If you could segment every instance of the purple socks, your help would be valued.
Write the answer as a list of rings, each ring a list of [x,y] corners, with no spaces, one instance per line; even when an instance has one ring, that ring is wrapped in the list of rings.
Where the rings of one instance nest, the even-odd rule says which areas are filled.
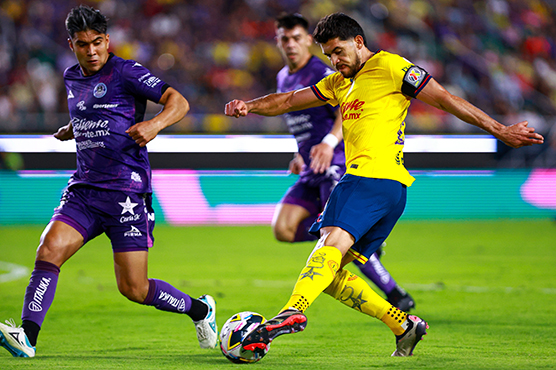
[[[380,261],[376,252],[375,252],[364,265],[356,260],[354,261],[364,275],[370,279],[374,284],[386,294],[389,294],[397,285],[395,281]]]
[[[179,313],[188,313],[191,307],[192,301],[191,297],[164,281],[156,279],[149,279],[149,289],[148,294],[143,303],[145,305],[153,306],[160,310]]]
[[[31,275],[30,282],[26,289],[22,314],[22,320],[26,320],[34,322],[40,327],[44,320],[45,316],[53,301],[60,271],[59,267],[51,263],[43,261],[36,261],[34,270]]]

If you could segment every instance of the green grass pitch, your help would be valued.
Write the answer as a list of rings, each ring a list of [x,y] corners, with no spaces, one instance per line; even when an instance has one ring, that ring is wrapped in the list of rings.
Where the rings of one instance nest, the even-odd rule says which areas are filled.
[[[198,346],[193,325],[187,317],[131,303],[118,293],[114,277],[111,248],[106,237],[102,236],[89,243],[62,267],[56,298],[47,316],[39,338],[37,357],[33,359],[14,359],[4,350],[0,350],[0,369],[228,369],[248,366],[260,369],[367,369],[371,368],[452,369],[538,369],[556,367],[556,224],[549,220],[515,220],[505,221],[428,222],[401,221],[388,239],[383,262],[398,282],[414,296],[418,308],[413,312],[430,322],[430,330],[411,358],[391,358],[395,339],[387,327],[379,321],[352,310],[323,293],[307,311],[308,327],[303,333],[278,337],[265,359],[254,365],[234,365],[224,358],[218,350],[202,350]],[[314,243],[282,244],[273,240],[269,227],[173,227],[160,225],[155,228],[156,243],[150,254],[150,277],[166,280],[194,297],[209,293],[217,299],[217,321],[220,326],[234,313],[246,310],[256,311],[268,318],[273,317],[286,301]],[[42,227],[0,227],[0,260],[31,268]],[[14,318],[19,323],[23,296],[29,275],[17,280],[0,283],[0,320]],[[351,271],[358,272],[356,266],[347,266]]]

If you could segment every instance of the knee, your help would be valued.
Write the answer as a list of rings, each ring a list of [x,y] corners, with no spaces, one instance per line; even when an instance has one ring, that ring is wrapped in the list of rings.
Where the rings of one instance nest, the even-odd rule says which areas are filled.
[[[63,238],[55,234],[45,234],[41,239],[39,246],[37,250],[36,259],[53,263],[59,266],[65,261],[66,249]]]
[[[143,303],[147,297],[148,291],[148,281],[144,283],[135,283],[122,281],[118,281],[118,286],[119,292],[129,300],[133,302],[139,303]]]
[[[277,223],[272,225],[273,232],[275,239],[281,242],[286,242],[293,243],[295,239],[295,232],[297,231],[283,223]]]

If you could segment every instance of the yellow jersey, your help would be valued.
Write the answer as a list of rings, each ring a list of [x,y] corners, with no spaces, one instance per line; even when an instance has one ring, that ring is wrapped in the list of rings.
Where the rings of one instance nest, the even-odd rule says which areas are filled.
[[[345,149],[347,173],[357,176],[395,180],[410,187],[414,180],[404,166],[403,151],[405,139],[405,119],[410,103],[410,99],[415,97],[430,79],[430,74],[398,55],[379,50],[362,67],[353,78],[344,78],[341,73],[337,72],[326,77],[311,87],[316,96],[334,106],[339,105],[343,120],[343,134]]]

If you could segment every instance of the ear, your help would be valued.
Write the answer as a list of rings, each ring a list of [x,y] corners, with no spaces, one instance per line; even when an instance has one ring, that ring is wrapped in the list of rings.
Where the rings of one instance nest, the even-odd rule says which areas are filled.
[[[74,51],[74,49],[72,41],[69,37],[67,40],[68,41],[69,47],[72,51],[73,53]]]
[[[109,37],[110,39],[109,34],[106,34],[106,39],[107,49],[109,48],[109,44],[110,42]]]
[[[360,35],[356,35],[354,39],[354,42],[356,46],[356,48],[360,50],[361,49],[365,46],[363,37]]]

